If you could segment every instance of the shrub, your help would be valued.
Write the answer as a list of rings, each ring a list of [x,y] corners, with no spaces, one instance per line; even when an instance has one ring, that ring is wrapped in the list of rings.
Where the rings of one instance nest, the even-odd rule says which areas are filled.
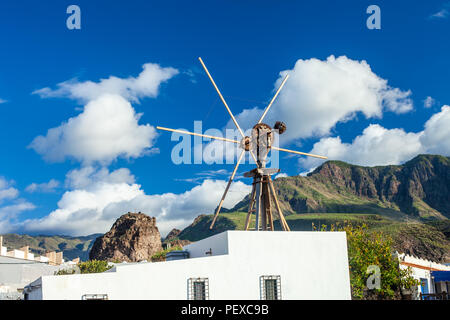
[[[75,268],[71,269],[61,269],[59,270],[54,272],[54,275],[66,275],[75,274],[76,272]]]
[[[80,271],[82,274],[91,273],[99,273],[104,272],[112,268],[112,266],[109,266],[107,261],[101,260],[87,260],[89,261],[82,262],[78,264],[79,269],[80,267]]]
[[[167,253],[173,251],[182,250],[182,247],[178,246],[175,246],[168,249],[160,251],[155,254],[151,257],[151,261],[154,262],[161,261],[165,261]]]
[[[331,225],[330,231],[345,231],[347,236],[349,266],[352,295],[353,299],[365,299],[369,298],[382,299],[390,299],[399,298],[400,294],[402,288],[408,289],[419,284],[419,282],[413,278],[411,269],[400,269],[397,257],[393,254],[392,243],[392,239],[388,236],[380,232],[368,231],[367,225],[362,225],[354,226],[350,223],[340,226],[339,224]],[[380,289],[368,290],[366,283],[371,274],[367,272],[369,265],[375,265],[380,268],[381,278]],[[326,226],[322,225],[320,231],[328,230]]]

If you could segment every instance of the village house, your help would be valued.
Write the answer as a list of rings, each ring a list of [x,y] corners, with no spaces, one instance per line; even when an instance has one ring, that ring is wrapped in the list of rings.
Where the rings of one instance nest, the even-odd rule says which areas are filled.
[[[19,249],[14,249],[8,250],[3,244],[3,237],[0,235],[0,300],[5,299],[22,299],[23,288],[31,282],[44,275],[52,275],[61,268],[67,268],[76,265],[79,259],[69,262],[64,262],[63,256],[63,252],[49,252],[42,256],[36,256],[30,252],[28,245]]]
[[[416,300],[421,299],[439,299],[439,294],[445,293],[449,294],[450,284],[450,266],[424,259],[421,259],[417,257],[404,254],[399,254],[397,253],[401,269],[411,268],[413,277],[421,283],[414,289],[413,287],[412,298]],[[443,299],[449,299],[449,296],[444,295]]]

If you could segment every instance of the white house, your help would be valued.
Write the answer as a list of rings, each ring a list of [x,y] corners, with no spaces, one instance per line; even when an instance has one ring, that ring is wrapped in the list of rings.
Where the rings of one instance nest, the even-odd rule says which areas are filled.
[[[62,252],[51,252],[47,254],[52,258],[41,256],[34,257],[36,256],[30,252],[28,246],[18,249],[20,250],[14,249],[8,251],[7,247],[3,247],[3,240],[1,235],[0,238],[0,300],[8,299],[21,299],[24,286],[44,275],[52,275],[60,269],[66,269],[73,266],[68,263],[64,263],[62,257]]]
[[[351,299],[351,295],[346,238],[345,232],[285,232],[227,231],[186,246],[184,251],[167,256],[169,261],[150,263],[126,263],[118,264],[106,272],[94,274],[80,274],[53,276],[43,276],[29,285],[26,289],[28,299],[68,299],[72,300],[89,299],[170,299],[178,300],[195,299],[238,299],[249,299],[253,300],[266,299]]]
[[[444,291],[448,292],[447,288],[442,288],[448,284],[444,283],[436,283],[433,278],[433,272],[440,271],[445,271],[450,272],[450,266],[443,264],[420,258],[413,256],[408,255],[404,254],[398,254],[400,268],[405,269],[409,267],[412,271],[412,275],[415,279],[420,281],[420,283],[417,287],[413,293],[413,299],[420,299],[420,294],[431,294],[440,293]]]

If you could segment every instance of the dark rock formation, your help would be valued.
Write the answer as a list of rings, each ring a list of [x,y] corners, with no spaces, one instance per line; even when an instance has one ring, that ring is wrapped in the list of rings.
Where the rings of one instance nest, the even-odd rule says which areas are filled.
[[[135,262],[143,260],[150,260],[151,256],[162,250],[161,237],[158,229],[156,226],[156,219],[148,216],[142,213],[127,213],[116,220],[109,232],[96,239],[89,254],[90,259],[113,261],[120,261]]]

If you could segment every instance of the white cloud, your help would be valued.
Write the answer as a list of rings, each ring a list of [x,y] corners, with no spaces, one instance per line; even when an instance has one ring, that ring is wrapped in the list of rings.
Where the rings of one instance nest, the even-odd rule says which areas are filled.
[[[445,19],[449,16],[450,12],[445,8],[444,8],[439,11],[431,15],[430,16],[431,19]]]
[[[76,235],[83,235],[106,232],[117,218],[129,211],[140,211],[157,218],[157,225],[163,235],[175,227],[181,228],[186,226],[198,215],[204,213],[210,214],[218,204],[227,182],[219,180],[206,180],[201,184],[181,194],[170,193],[150,195],[146,195],[139,185],[134,182],[134,178],[127,169],[121,169],[111,172],[106,169],[82,168],[68,173],[66,183],[72,189],[66,192],[58,203],[58,208],[42,219],[35,219],[24,221],[21,225],[26,232],[43,232]],[[224,207],[231,207],[239,201],[250,192],[250,187],[240,182],[232,183]]]
[[[60,185],[59,181],[55,180],[56,179],[51,179],[50,181],[42,183],[33,183],[29,185],[24,190],[30,193],[38,192],[49,193],[54,192],[56,188],[58,188]]]
[[[17,203],[4,206],[0,207],[0,233],[5,233],[12,232],[15,230],[17,222],[16,223],[17,216],[21,213],[25,211],[31,210],[35,208],[33,204],[27,201],[20,199]]]
[[[424,106],[425,108],[429,108],[433,106],[435,103],[435,99],[434,99],[430,96],[429,96],[422,102],[424,102]]]
[[[127,158],[138,157],[150,152],[157,134],[155,128],[149,125],[138,125],[141,114],[136,114],[130,103],[118,95],[105,94],[87,104],[82,113],[55,128],[49,129],[46,135],[36,137],[29,146],[42,156],[46,160],[52,162],[60,162],[68,158],[74,158],[86,164],[94,162],[109,163],[119,156]]]
[[[64,122],[58,127],[49,129],[46,135],[36,137],[29,146],[43,156],[45,160],[52,162],[61,162],[68,158],[74,158],[86,165],[96,162],[107,164],[118,157],[133,158],[157,151],[151,148],[157,135],[155,128],[149,125],[139,125],[138,122],[142,114],[137,114],[131,105],[129,101],[137,102],[141,99],[147,97],[157,97],[160,85],[180,72],[173,68],[162,68],[158,64],[148,63],[143,65],[143,70],[137,77],[119,78],[114,76],[94,82],[90,81],[80,82],[76,80],[65,81],[57,85],[56,89],[45,88],[32,92],[43,98],[58,97],[67,97],[85,103],[82,113]]]
[[[140,98],[149,97],[157,97],[160,85],[179,73],[179,71],[171,67],[163,68],[157,64],[151,63],[147,63],[143,65],[143,70],[137,77],[119,78],[111,75],[108,79],[102,79],[98,82],[89,81],[81,82],[74,80],[67,81],[57,84],[58,89],[53,90],[48,87],[34,91],[33,94],[38,94],[41,98],[62,97],[66,97],[84,102],[94,100],[105,94],[111,94],[120,95],[126,99],[131,101],[138,102]]]
[[[17,198],[19,191],[15,188],[11,186],[13,182],[11,181],[6,180],[5,178],[0,176],[0,203],[4,201],[5,200],[9,200]]]
[[[356,137],[351,143],[343,143],[339,137],[333,137],[323,138],[318,142],[314,144],[313,149],[309,152],[327,156],[331,159],[345,161],[353,164],[370,166],[381,165],[399,164],[412,158],[421,153],[429,153],[450,156],[450,118],[450,106],[443,106],[440,111],[432,116],[424,125],[424,130],[417,133],[411,132],[406,132],[402,129],[388,129],[376,124],[371,125],[366,128],[361,135]],[[312,169],[324,161],[312,158],[300,159],[300,162],[304,168]]]
[[[1,99],[0,97],[0,104],[6,103],[7,101],[8,100]]]
[[[388,81],[375,74],[366,61],[356,61],[343,56],[336,58],[332,55],[323,61],[314,58],[305,60],[299,59],[292,70],[281,71],[274,89],[278,87],[285,76],[288,72],[290,77],[265,119],[266,124],[273,125],[277,119],[287,124],[287,131],[279,139],[286,141],[315,136],[327,136],[337,123],[348,121],[354,118],[357,113],[362,113],[367,118],[380,118],[385,110],[400,114],[412,110],[413,106],[409,91],[403,91],[388,85]],[[261,114],[262,110],[255,108],[242,111],[237,117],[244,129],[254,124]]]
[[[433,115],[425,124],[425,128],[421,137],[421,143],[428,153],[433,153],[445,155],[450,157],[450,106],[446,105],[441,108],[441,111]]]
[[[19,196],[19,192],[16,188],[12,187],[13,181],[9,181],[2,177],[0,177],[0,233],[6,233],[11,231],[18,215],[22,212],[28,210],[34,209],[35,207],[32,203],[17,197]]]

